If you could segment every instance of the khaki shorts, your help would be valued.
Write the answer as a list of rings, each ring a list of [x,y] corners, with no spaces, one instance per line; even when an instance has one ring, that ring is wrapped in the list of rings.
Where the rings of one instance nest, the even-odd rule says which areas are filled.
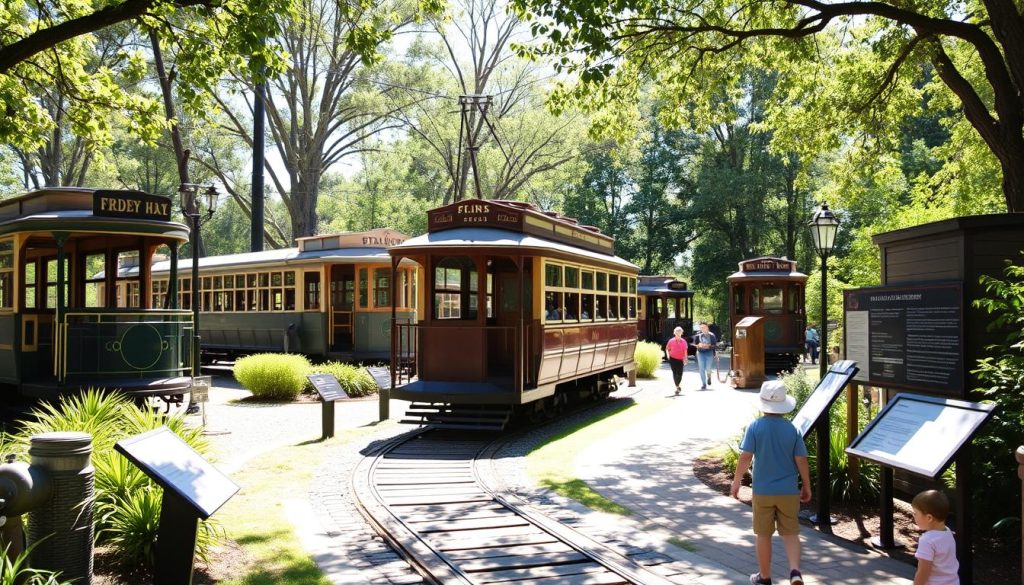
[[[800,505],[799,495],[768,496],[755,494],[752,501],[753,515],[753,530],[756,535],[767,536],[774,534],[777,528],[779,534],[784,536],[799,534],[798,514]]]

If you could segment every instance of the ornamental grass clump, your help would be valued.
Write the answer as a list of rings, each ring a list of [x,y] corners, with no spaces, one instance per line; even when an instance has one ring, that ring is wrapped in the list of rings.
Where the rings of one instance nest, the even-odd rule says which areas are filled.
[[[274,354],[269,353],[247,356],[236,361],[233,372],[235,379],[259,399],[272,400],[294,400],[307,384],[306,376],[310,369],[310,363],[304,356],[296,354]]]
[[[634,356],[637,372],[637,376],[643,378],[650,378],[654,377],[654,373],[660,365],[662,360],[662,350],[659,344],[651,342],[638,342],[635,351]]]
[[[313,365],[308,369],[308,374],[330,374],[336,378],[344,391],[351,397],[361,397],[375,393],[378,389],[376,383],[365,369],[355,365],[336,362],[325,362],[327,363]],[[313,392],[315,388],[307,381],[304,391]]]
[[[112,448],[117,441],[166,426],[192,448],[201,454],[209,448],[201,427],[187,426],[183,415],[167,416],[148,408],[139,408],[119,393],[89,390],[80,394],[64,397],[56,404],[43,403],[33,411],[33,415],[6,446],[8,452],[14,451],[23,460],[28,460],[27,452],[33,435],[59,431],[86,432],[93,437],[91,460],[95,472],[94,521],[97,545],[110,547],[119,561],[126,566],[153,566],[162,501],[162,488]],[[222,533],[212,522],[200,522],[196,554],[203,560]]]

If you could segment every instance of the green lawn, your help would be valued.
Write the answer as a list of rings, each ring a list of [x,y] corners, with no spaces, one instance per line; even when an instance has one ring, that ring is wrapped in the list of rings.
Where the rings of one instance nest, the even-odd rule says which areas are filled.
[[[285,501],[306,498],[306,492],[316,470],[324,463],[329,452],[339,445],[352,443],[359,438],[379,430],[379,426],[344,431],[328,441],[314,441],[278,449],[255,458],[231,477],[242,488],[214,517],[225,528],[227,537],[241,545],[246,562],[239,572],[232,571],[232,577],[219,582],[230,585],[329,585],[330,581],[326,578],[301,544],[293,525],[285,515]],[[215,551],[213,556],[230,553]]]
[[[627,516],[632,514],[631,510],[604,497],[591,489],[586,483],[572,475],[577,457],[594,442],[654,414],[665,406],[660,402],[651,401],[645,403],[625,402],[596,419],[585,422],[562,433],[534,449],[526,458],[528,474],[534,481],[564,496],[579,502],[592,509]]]

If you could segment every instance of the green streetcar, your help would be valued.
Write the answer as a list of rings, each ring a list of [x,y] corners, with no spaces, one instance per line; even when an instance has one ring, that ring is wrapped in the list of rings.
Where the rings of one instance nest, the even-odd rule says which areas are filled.
[[[149,395],[179,395],[191,389],[190,356],[193,323],[191,313],[174,305],[152,305],[152,277],[147,268],[128,275],[105,268],[125,265],[148,266],[159,249],[170,258],[169,271],[175,275],[178,246],[189,238],[188,227],[171,221],[171,200],[137,191],[100,190],[77,188],[46,188],[0,202],[0,385],[30,396],[50,398],[86,387],[117,389],[137,398]]]

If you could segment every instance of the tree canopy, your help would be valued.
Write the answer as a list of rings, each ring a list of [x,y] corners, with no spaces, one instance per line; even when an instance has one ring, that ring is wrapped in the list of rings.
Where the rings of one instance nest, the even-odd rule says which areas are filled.
[[[513,0],[513,4],[545,42],[519,48],[526,56],[557,55],[556,67],[577,77],[554,97],[556,106],[575,101],[605,112],[604,127],[620,130],[629,119],[622,105],[635,103],[642,88],[652,87],[667,104],[666,119],[706,125],[729,113],[719,110],[718,96],[735,92],[742,63],[776,71],[779,77],[767,123],[776,130],[772,147],[798,148],[808,159],[862,132],[866,139],[884,144],[895,139],[899,121],[922,106],[958,111],[982,141],[985,155],[999,162],[1006,209],[1024,212],[1024,25],[1020,5],[1012,0],[893,2],[821,2],[817,0],[615,0]]]

